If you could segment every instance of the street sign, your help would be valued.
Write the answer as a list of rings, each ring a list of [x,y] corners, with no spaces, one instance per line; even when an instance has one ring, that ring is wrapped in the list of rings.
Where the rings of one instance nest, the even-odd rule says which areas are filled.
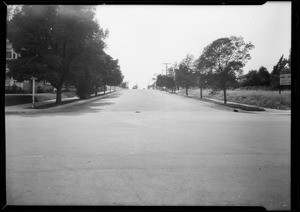
[[[291,74],[280,74],[280,85],[291,85]]]

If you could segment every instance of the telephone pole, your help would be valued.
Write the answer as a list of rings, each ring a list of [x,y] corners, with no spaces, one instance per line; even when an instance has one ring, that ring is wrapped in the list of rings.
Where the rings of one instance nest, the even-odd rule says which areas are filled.
[[[167,74],[167,66],[172,63],[162,63],[166,65],[166,76]]]

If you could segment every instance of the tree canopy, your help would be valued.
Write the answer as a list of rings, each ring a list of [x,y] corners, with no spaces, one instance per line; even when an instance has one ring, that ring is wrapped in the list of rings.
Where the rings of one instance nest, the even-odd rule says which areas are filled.
[[[179,65],[178,69],[175,70],[175,81],[177,86],[184,87],[186,90],[186,95],[188,95],[188,91],[189,87],[194,85],[195,83],[195,74],[194,76],[195,70],[194,63],[194,59],[193,55],[188,54],[181,62]]]
[[[198,60],[198,69],[202,70],[202,72],[206,72],[211,80],[207,80],[211,83],[210,84],[220,88],[224,91],[224,103],[226,103],[226,91],[227,87],[230,82],[235,82],[237,75],[242,73],[242,69],[245,65],[251,58],[249,52],[255,46],[250,43],[245,43],[242,37],[230,36],[232,37],[227,37],[218,39],[212,42],[212,43],[205,47],[202,54]]]
[[[16,12],[8,23],[8,39],[12,44],[14,50],[21,56],[16,60],[12,60],[9,65],[10,73],[16,80],[26,80],[33,76],[38,78],[38,80],[45,80],[51,83],[57,90],[57,97],[56,102],[60,104],[61,98],[61,90],[64,83],[69,82],[75,85],[77,89],[92,90],[93,87],[99,87],[106,73],[112,71],[108,66],[107,54],[103,51],[106,45],[104,41],[109,31],[104,31],[94,19],[95,13],[95,7],[91,6],[69,5],[23,5],[20,10]],[[86,97],[86,90],[80,97]]]

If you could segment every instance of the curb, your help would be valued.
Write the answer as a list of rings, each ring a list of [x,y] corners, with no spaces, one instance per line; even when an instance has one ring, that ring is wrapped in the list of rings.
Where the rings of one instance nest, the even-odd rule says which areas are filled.
[[[30,108],[30,109],[10,110],[12,111],[6,109],[5,114],[30,114],[44,112],[54,112],[54,111],[77,105],[81,105],[87,103],[100,99],[105,98],[119,91],[120,90],[115,90],[117,91],[107,93],[103,95],[100,95],[96,97],[95,96],[91,98],[83,100],[79,100],[75,102],[72,102],[61,105],[54,106],[49,108],[41,109],[34,109]],[[47,100],[51,102],[53,101],[49,100]],[[74,98],[73,96],[72,98]]]
[[[195,98],[192,96],[187,96],[181,95],[177,93],[173,93],[179,96],[182,96],[197,100],[208,102],[216,104],[225,108],[233,111],[234,112],[253,113],[265,113],[272,114],[285,115],[289,115],[291,114],[291,110],[280,110],[268,108],[260,107],[252,105],[242,104],[243,103],[229,102],[226,103],[233,104],[240,106],[244,106],[252,108],[259,108],[265,110],[263,111],[251,111],[243,110],[238,108],[234,108],[229,106],[224,105],[222,101],[221,100],[204,97],[202,97],[202,99]],[[167,92],[170,93],[172,92]],[[217,104],[220,103],[222,104]]]

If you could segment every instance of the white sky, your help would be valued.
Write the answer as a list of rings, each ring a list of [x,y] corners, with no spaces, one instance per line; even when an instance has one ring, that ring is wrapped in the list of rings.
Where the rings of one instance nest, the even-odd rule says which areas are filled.
[[[111,55],[114,59],[118,59],[122,72],[125,77],[124,81],[129,81],[130,89],[134,84],[138,84],[139,88],[147,87],[148,83],[152,83],[154,74],[161,74],[165,67],[164,63],[172,63],[176,62],[180,63],[188,53],[193,54],[196,59],[200,56],[204,48],[216,39],[233,35],[236,36],[242,36],[246,42],[250,42],[256,46],[250,53],[252,58],[244,68],[244,74],[253,69],[258,70],[260,66],[265,66],[270,73],[273,67],[278,61],[282,54],[288,59],[291,43],[291,2],[270,2],[260,6],[183,6],[161,6],[114,5],[102,5],[97,7],[97,18],[101,27],[109,30],[109,37],[105,40],[108,46],[106,52]]]

